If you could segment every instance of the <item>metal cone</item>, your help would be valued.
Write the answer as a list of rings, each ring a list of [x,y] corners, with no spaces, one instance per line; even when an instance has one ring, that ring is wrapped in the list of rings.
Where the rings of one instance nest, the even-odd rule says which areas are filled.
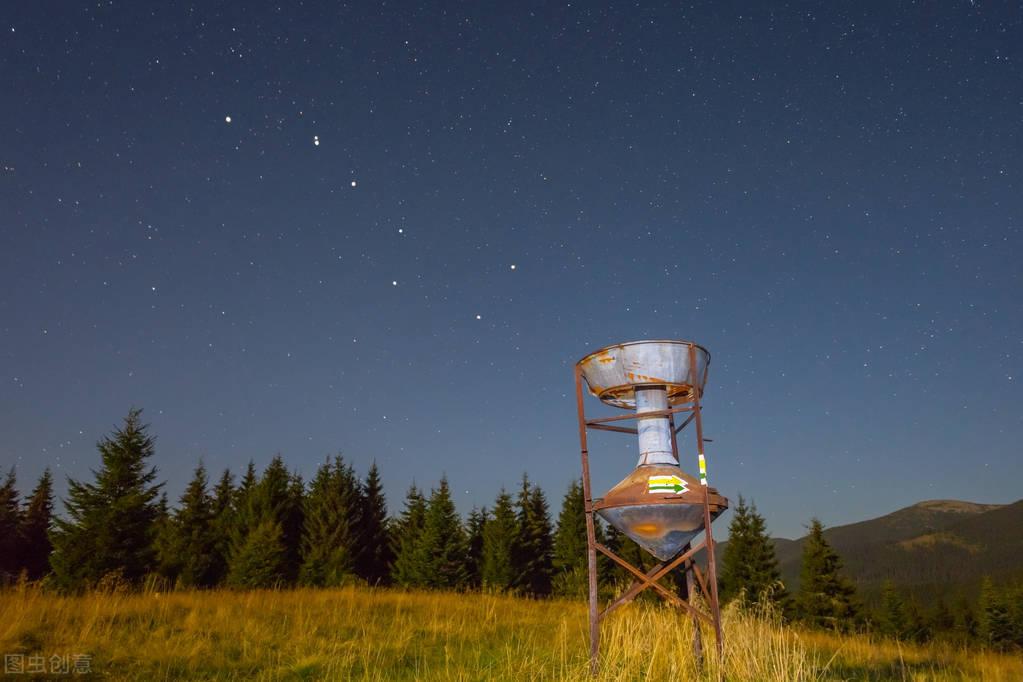
[[[682,471],[677,465],[640,465],[602,498],[594,501],[594,509],[602,518],[658,559],[666,561],[674,557],[704,529],[704,490],[698,480]],[[708,491],[712,521],[727,508],[727,500],[711,487]]]

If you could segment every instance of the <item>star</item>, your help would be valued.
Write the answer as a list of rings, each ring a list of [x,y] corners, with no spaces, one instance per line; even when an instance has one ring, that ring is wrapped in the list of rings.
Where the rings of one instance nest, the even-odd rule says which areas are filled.
[[[229,124],[232,122],[232,118],[230,115],[226,115],[228,116],[225,116],[225,122]]]

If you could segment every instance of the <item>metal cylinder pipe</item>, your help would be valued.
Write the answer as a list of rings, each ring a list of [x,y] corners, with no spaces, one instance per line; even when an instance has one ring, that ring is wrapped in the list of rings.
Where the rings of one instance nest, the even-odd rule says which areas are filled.
[[[666,388],[661,385],[635,388],[636,411],[638,420],[639,461],[637,465],[656,464],[679,464],[672,453],[671,434],[669,420],[666,415],[650,417],[643,417],[644,413],[669,409]]]

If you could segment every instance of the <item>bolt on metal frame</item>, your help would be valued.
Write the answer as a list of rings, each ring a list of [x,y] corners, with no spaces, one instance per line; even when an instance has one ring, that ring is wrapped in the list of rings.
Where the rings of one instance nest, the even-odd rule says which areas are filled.
[[[599,663],[599,637],[600,623],[619,607],[631,601],[643,590],[652,588],[669,603],[690,613],[694,627],[694,654],[702,660],[703,645],[700,626],[702,621],[714,629],[718,657],[724,653],[711,516],[709,485],[703,484],[704,539],[695,545],[688,544],[672,560],[661,562],[645,573],[596,541],[594,510],[590,476],[587,434],[589,429],[635,434],[637,430],[629,427],[613,426],[607,423],[636,419],[641,415],[634,414],[588,420],[585,415],[582,366],[575,364],[575,381],[587,540],[588,592],[591,672],[596,675]],[[700,388],[706,380],[706,368],[702,382],[697,380],[696,345],[690,342],[688,346],[691,393],[687,406],[645,413],[642,417],[667,416],[670,424],[672,452],[678,462],[678,433],[693,422],[699,460],[704,461],[704,441],[700,400]],[[598,551],[633,575],[633,581],[629,588],[603,609],[599,611],[597,559]],[[657,582],[680,566],[685,570],[685,601]],[[691,602],[696,582],[707,602],[709,613],[700,610]],[[706,549],[707,563],[706,576],[693,559],[701,549]],[[675,427],[675,413],[691,412],[681,425]]]

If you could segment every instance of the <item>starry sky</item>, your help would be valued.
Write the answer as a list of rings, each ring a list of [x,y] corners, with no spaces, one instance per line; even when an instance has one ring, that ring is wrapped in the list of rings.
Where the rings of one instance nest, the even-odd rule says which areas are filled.
[[[812,514],[829,524],[852,522],[933,497],[1007,503],[1023,496],[1023,135],[1023,19],[1012,2],[857,2],[667,3],[10,2],[0,9],[0,466],[16,465],[23,489],[50,465],[63,492],[65,476],[86,477],[99,461],[94,445],[133,406],[142,407],[158,439],[155,462],[175,499],[201,456],[212,472],[266,464],[277,451],[308,478],[326,455],[341,451],[362,472],[376,459],[394,512],[411,481],[430,487],[446,472],[463,513],[530,473],[557,506],[579,463],[572,366],[584,354],[609,343],[646,338],[692,338],[713,354],[704,411],[711,485],[755,499],[773,534],[797,537]],[[595,491],[605,491],[633,468],[637,452],[630,436],[595,433],[590,437]],[[695,451],[685,439],[682,466],[695,472]]]

